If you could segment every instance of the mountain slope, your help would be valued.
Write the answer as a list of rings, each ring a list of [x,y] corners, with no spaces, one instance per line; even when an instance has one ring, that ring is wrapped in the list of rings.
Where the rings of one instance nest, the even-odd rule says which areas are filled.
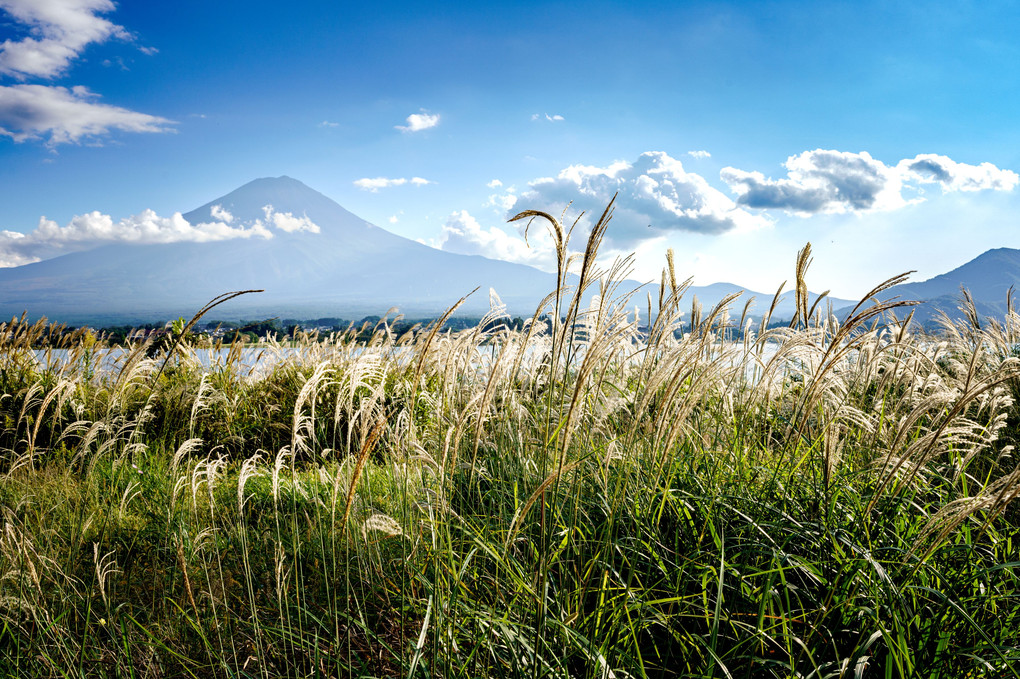
[[[152,245],[109,245],[16,268],[0,270],[0,314],[18,314],[23,310],[71,321],[92,316],[136,318],[187,315],[218,294],[232,290],[263,288],[266,292],[237,299],[228,309],[232,314],[287,313],[301,316],[379,313],[394,305],[407,313],[439,313],[475,287],[483,286],[468,308],[488,309],[488,286],[497,289],[509,304],[532,306],[554,286],[554,277],[527,266],[437,250],[391,233],[362,220],[319,193],[290,178],[258,179],[227,195],[184,215],[190,223],[211,222],[213,205],[234,214],[232,224],[267,219],[263,207],[309,219],[321,228],[319,233],[274,231],[271,239],[254,238],[202,243],[188,242]]]
[[[192,314],[212,298],[229,290],[264,289],[263,293],[239,297],[215,311],[218,318],[285,316],[304,318],[331,316],[355,318],[397,307],[408,317],[436,316],[476,287],[482,288],[459,310],[464,314],[480,315],[489,309],[488,288],[494,288],[515,315],[531,316],[540,300],[555,287],[555,277],[528,266],[438,250],[389,232],[361,219],[322,194],[289,177],[257,179],[184,215],[192,225],[228,219],[231,226],[261,223],[272,235],[214,242],[138,245],[114,244],[0,271],[0,316],[9,317],[26,311],[70,323],[135,323]],[[695,295],[707,310],[739,286],[720,283],[689,290],[685,304]],[[318,227],[318,232],[273,227],[273,215],[291,215],[285,226],[305,217]],[[750,296],[756,297],[755,310],[762,314],[771,302],[773,295],[750,291],[733,304],[737,316]],[[775,318],[787,318],[793,314],[792,292],[785,294]],[[644,308],[646,295],[642,289],[632,302]],[[632,290],[640,284],[631,281],[621,289]],[[648,285],[648,292],[657,299],[657,287]]]
[[[960,317],[959,307],[962,299],[961,286],[970,292],[980,316],[1002,319],[1005,315],[1008,291],[1012,288],[1020,290],[1020,249],[999,248],[987,251],[974,259],[950,271],[923,281],[905,283],[891,288],[878,297],[884,301],[896,297],[904,299],[924,302],[915,308],[914,319],[923,324],[931,323],[941,311],[954,318]],[[839,309],[838,315],[845,316],[850,308]]]

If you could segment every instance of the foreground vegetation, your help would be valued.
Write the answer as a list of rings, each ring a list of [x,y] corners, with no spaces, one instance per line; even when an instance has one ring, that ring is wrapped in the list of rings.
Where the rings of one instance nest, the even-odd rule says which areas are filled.
[[[239,345],[209,369],[184,342],[125,351],[114,370],[97,368],[103,347],[87,332],[68,338],[67,360],[38,362],[32,350],[45,326],[12,322],[1,327],[0,674],[25,677],[666,676],[689,677],[1020,677],[1020,511],[1020,471],[1012,446],[1018,433],[1020,317],[1011,313],[1003,325],[948,321],[940,336],[911,336],[896,304],[862,304],[844,324],[805,303],[809,248],[797,262],[798,315],[787,329],[731,321],[730,300],[707,312],[681,304],[685,287],[667,263],[658,300],[637,300],[615,294],[628,260],[602,272],[593,265],[608,211],[576,261],[579,278],[567,289],[568,242],[560,223],[544,214],[559,245],[561,285],[539,310],[561,321],[549,326],[487,323],[452,333],[437,324],[397,337],[383,321],[366,343],[349,334],[309,340],[253,373],[241,367]],[[503,313],[494,296],[492,321]]]

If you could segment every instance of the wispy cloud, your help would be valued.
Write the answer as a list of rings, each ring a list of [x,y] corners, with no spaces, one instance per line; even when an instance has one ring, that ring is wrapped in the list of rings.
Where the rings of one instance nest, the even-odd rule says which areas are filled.
[[[31,78],[51,79],[62,75],[89,44],[104,42],[112,37],[134,40],[130,32],[99,15],[115,10],[112,0],[0,0],[0,10],[26,29],[27,35],[21,39],[9,38],[0,43],[0,74],[23,82]],[[43,140],[51,149],[61,144],[86,142],[100,146],[101,139],[114,131],[143,132],[173,132],[173,120],[96,102],[98,96],[82,86],[70,88],[33,84],[17,84],[0,87],[0,136],[7,136],[20,143],[29,140]],[[158,51],[154,48],[140,47],[143,53],[153,55]],[[125,70],[123,60],[115,60]],[[114,64],[107,59],[104,64]]]
[[[99,143],[100,139],[114,131],[141,132],[172,132],[175,122],[167,119],[96,102],[97,96],[83,87],[68,88],[27,85],[0,86],[0,136],[8,136],[16,142],[44,138],[46,145],[52,148],[60,144],[82,142]]]
[[[265,220],[259,219],[243,224],[233,224],[235,217],[217,204],[210,209],[214,221],[192,224],[178,212],[169,217],[161,217],[151,209],[119,221],[97,211],[75,216],[65,227],[43,217],[34,231],[24,233],[4,230],[0,232],[0,267],[18,266],[72,252],[88,250],[98,246],[112,243],[149,244],[184,242],[210,242],[237,239],[259,238],[271,239],[277,231],[288,233],[302,232],[319,233],[320,228],[306,216],[298,217],[288,212],[277,212],[270,204],[264,207]]]
[[[416,186],[422,186],[435,183],[422,177],[402,178],[395,178],[377,177],[375,178],[365,178],[359,179],[353,182],[358,188],[372,192],[377,192],[381,189],[408,184]]]
[[[711,156],[710,152],[703,150],[693,150],[686,153],[693,158],[698,160],[710,158]]]
[[[394,127],[406,133],[419,131],[435,127],[440,123],[440,116],[437,114],[431,114],[422,108],[420,113],[412,114],[406,118],[406,125],[398,125]]]
[[[339,123],[326,120],[324,120],[317,125],[321,128],[335,128],[339,126]]]
[[[635,162],[618,161],[606,167],[575,165],[565,168],[556,177],[533,180],[507,212],[532,208],[554,213],[572,203],[572,210],[598,216],[616,194],[614,221],[606,239],[615,247],[630,248],[643,241],[675,231],[717,234],[739,229],[751,230],[771,225],[771,219],[762,215],[753,214],[735,204],[732,199],[713,187],[700,175],[686,171],[680,161],[663,152],[642,153]]]
[[[130,39],[130,33],[99,15],[115,10],[112,0],[0,0],[0,8],[29,30],[30,35],[19,40],[7,39],[0,46],[0,74],[22,79],[29,77],[53,78],[63,74],[71,63],[89,44],[104,42],[112,36]]]
[[[543,114],[534,113],[531,117],[531,121],[537,121],[543,119],[550,122],[561,122],[565,120],[564,116],[557,114],[551,115],[547,113]]]
[[[864,152],[846,152],[818,149],[792,156],[786,161],[787,177],[778,179],[766,178],[763,174],[726,167],[721,172],[721,177],[738,197],[736,202],[749,207],[763,209],[780,209],[803,216],[821,213],[858,213],[893,210],[926,200],[921,194],[923,185],[936,185],[942,192],[990,190],[1008,191],[1014,189],[1020,179],[1014,171],[1000,169],[989,163],[974,165],[959,163],[945,156],[922,154],[890,166]]]

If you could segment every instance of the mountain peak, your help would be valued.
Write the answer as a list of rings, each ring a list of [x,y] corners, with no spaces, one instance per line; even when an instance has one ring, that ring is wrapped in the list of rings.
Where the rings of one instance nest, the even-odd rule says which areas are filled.
[[[915,309],[914,319],[922,324],[930,322],[940,310],[954,318],[960,316],[959,307],[962,287],[969,292],[977,305],[979,315],[1001,318],[1005,315],[1007,295],[1010,288],[1020,289],[1020,250],[1004,247],[988,250],[969,261],[949,271],[918,282],[907,282],[888,289],[879,296],[882,301],[896,297],[925,303]],[[841,314],[849,309],[840,309]]]
[[[266,219],[265,209],[268,205],[276,213],[290,213],[297,217],[307,216],[314,221],[319,220],[328,221],[337,218],[347,221],[351,220],[362,221],[329,198],[296,179],[283,175],[278,177],[266,177],[253,180],[227,194],[184,215],[189,222],[198,223],[214,221],[223,217],[217,217],[214,211],[220,215],[225,211],[233,218],[232,223],[251,223],[258,219]]]
[[[226,290],[264,289],[264,293],[229,304],[234,317],[286,316],[304,318],[324,316],[359,317],[398,306],[404,311],[429,316],[440,314],[456,300],[477,287],[492,287],[500,291],[505,302],[520,313],[530,312],[555,283],[555,277],[528,266],[441,251],[374,226],[298,180],[285,176],[258,178],[182,216],[193,224],[218,222],[244,228],[260,220],[270,237],[245,237],[206,242],[180,242],[145,245],[112,244],[13,269],[0,269],[0,314],[10,317],[27,309],[33,316],[44,315],[64,321],[93,317],[146,319],[186,316]],[[479,295],[460,308],[461,312],[481,315],[489,309],[488,297]],[[292,218],[311,220],[317,228],[291,230]]]
[[[250,187],[264,190],[268,188],[278,187],[279,188],[289,186],[297,188],[302,188],[309,191],[315,191],[301,181],[286,175],[282,175],[278,177],[267,177],[257,178],[243,185],[237,189],[238,191],[246,189]]]

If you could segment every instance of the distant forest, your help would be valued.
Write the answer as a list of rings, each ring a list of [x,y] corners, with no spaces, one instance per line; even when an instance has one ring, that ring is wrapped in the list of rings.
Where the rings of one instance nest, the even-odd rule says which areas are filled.
[[[356,320],[328,317],[312,319],[274,318],[232,321],[222,320],[201,321],[188,333],[200,341],[231,343],[238,340],[250,342],[272,339],[285,342],[305,334],[317,333],[321,338],[336,333],[354,332],[352,339],[364,341],[370,338],[384,318],[373,315]],[[171,331],[172,320],[132,325],[116,325],[99,327],[52,324],[49,331],[39,340],[42,346],[58,346],[64,337],[85,329],[109,344],[122,344],[143,339],[152,334],[160,335]],[[386,319],[390,331],[399,336],[417,327],[425,327],[435,322],[438,318],[406,319]],[[444,322],[443,329],[456,331],[476,327],[483,320],[479,317],[452,317]],[[490,323],[487,330],[500,326],[516,330],[524,329],[525,320],[518,317]]]

